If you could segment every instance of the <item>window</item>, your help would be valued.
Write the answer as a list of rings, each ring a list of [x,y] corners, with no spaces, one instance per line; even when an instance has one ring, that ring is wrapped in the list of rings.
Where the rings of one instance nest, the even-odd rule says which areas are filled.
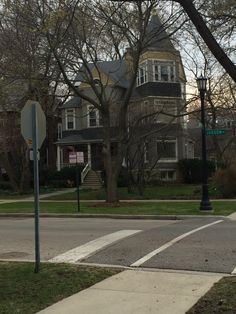
[[[145,62],[139,65],[139,66],[137,78],[137,86],[141,85],[147,82],[147,62]]]
[[[154,81],[170,82],[174,82],[175,80],[175,66],[174,62],[168,62],[154,60],[153,63],[153,72]]]
[[[66,130],[71,130],[75,129],[75,109],[68,109],[65,111],[66,125]]]
[[[163,161],[176,161],[177,157],[177,141],[175,140],[158,140],[157,143],[157,152],[158,158]]]
[[[160,170],[160,179],[163,181],[171,181],[176,180],[176,171],[174,170],[169,169],[171,170]]]
[[[88,109],[88,126],[91,127],[101,126],[102,124],[101,117],[99,113],[99,110],[95,108],[92,106],[91,105]]]

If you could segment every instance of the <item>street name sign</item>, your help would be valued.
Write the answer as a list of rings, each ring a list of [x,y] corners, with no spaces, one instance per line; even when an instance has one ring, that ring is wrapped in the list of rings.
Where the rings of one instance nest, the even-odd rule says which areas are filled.
[[[223,135],[225,134],[225,130],[221,129],[206,129],[206,135],[211,135],[213,136],[216,135],[214,136],[219,135]]]

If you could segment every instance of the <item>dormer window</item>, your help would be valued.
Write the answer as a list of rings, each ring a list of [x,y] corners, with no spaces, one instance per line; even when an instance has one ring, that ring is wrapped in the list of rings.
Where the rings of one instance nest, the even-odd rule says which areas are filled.
[[[154,81],[163,82],[174,82],[176,79],[175,69],[175,65],[174,62],[169,61],[165,61],[153,60],[153,75]]]
[[[74,130],[75,128],[75,109],[66,109],[65,112],[65,116],[66,130]]]
[[[94,127],[101,126],[102,124],[101,122],[99,110],[93,107],[94,106],[89,106],[88,109],[88,126],[90,127]]]
[[[143,62],[143,63],[139,65],[137,77],[137,86],[141,85],[147,82],[148,79],[147,74],[147,61]]]

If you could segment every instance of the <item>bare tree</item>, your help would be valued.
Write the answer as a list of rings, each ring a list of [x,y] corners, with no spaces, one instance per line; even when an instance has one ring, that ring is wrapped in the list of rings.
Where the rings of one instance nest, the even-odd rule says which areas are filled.
[[[12,1],[3,1],[0,10],[1,23],[0,24],[0,49],[1,53],[0,66],[1,88],[2,92],[1,103],[2,116],[5,120],[9,114],[9,107],[11,108],[11,112],[15,112],[14,116],[17,124],[17,139],[12,133],[12,142],[21,143],[18,153],[18,159],[24,161],[24,169],[29,168],[29,161],[26,157],[27,148],[21,138],[19,126],[19,121],[20,111],[28,99],[34,99],[40,102],[46,115],[47,121],[47,142],[44,146],[45,150],[48,146],[48,165],[55,168],[55,160],[56,160],[54,143],[55,139],[55,131],[57,124],[57,117],[58,113],[57,108],[61,98],[58,94],[61,90],[60,72],[57,67],[55,59],[44,38],[38,30],[38,1],[29,1],[10,0]],[[1,164],[12,176],[15,171],[14,164],[10,170],[10,164],[6,157]],[[1,150],[3,154],[8,151],[10,146],[12,152],[15,145],[8,146],[8,149],[3,145]],[[18,171],[22,176],[22,181],[27,171]],[[12,132],[8,132],[7,139]],[[65,98],[65,92],[62,97]],[[30,176],[27,174],[28,180]]]
[[[94,1],[92,7],[83,1],[69,3],[61,1],[54,5],[54,12],[47,4],[42,12],[42,30],[46,37],[66,83],[76,96],[80,97],[95,107],[100,112],[103,126],[103,151],[104,162],[107,178],[107,202],[117,202],[117,179],[127,147],[127,114],[135,84],[141,54],[154,38],[147,38],[147,28],[151,13],[157,3],[150,1],[146,3],[137,3],[130,5],[125,8],[119,4],[106,1]],[[110,77],[104,75],[100,60],[111,60],[111,57],[117,61],[117,68],[110,71]],[[127,66],[123,77],[115,78],[115,73],[119,72],[124,63],[123,56],[125,51],[124,47],[129,47],[126,53]],[[115,140],[117,144],[116,156],[112,155],[113,127],[116,131]],[[79,88],[72,79],[73,74],[77,74],[77,78],[80,82]],[[157,29],[153,37],[164,30]],[[67,59],[61,58],[61,54],[65,54],[66,50]],[[98,78],[94,82],[94,74]],[[47,13],[45,18],[45,10]]]

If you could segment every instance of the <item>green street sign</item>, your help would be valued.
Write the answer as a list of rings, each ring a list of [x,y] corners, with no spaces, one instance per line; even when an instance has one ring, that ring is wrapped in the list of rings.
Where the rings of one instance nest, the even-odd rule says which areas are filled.
[[[206,135],[214,135],[212,136],[217,135],[224,135],[225,134],[225,130],[219,129],[206,129]]]

